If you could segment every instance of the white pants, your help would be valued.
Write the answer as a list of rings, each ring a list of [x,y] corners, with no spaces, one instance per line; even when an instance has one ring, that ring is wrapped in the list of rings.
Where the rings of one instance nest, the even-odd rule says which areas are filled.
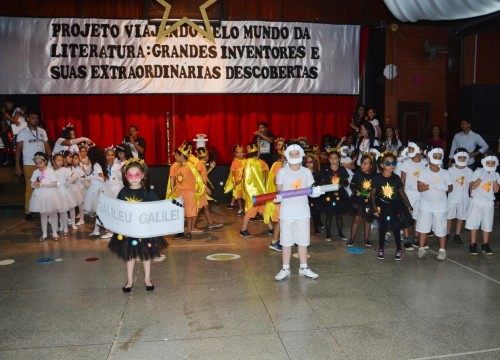
[[[283,246],[292,246],[295,244],[303,246],[310,246],[310,217],[305,219],[280,219],[280,244]]]

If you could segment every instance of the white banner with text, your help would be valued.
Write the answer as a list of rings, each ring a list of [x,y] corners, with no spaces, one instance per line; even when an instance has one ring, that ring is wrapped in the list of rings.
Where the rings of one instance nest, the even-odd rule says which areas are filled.
[[[148,24],[147,20],[89,19],[75,18],[22,18],[0,17],[0,32],[1,64],[3,71],[0,94],[116,94],[159,93],[303,93],[356,95],[359,91],[359,61],[360,27],[355,25],[337,25],[306,23],[249,21],[225,21],[211,26],[214,42],[201,35],[195,28],[187,25],[179,26],[166,37],[157,39],[159,24]]]
[[[182,199],[156,201],[148,202],[129,202],[110,197],[101,193],[98,200],[97,213],[98,220],[106,229],[118,234],[125,235],[130,237],[147,238],[184,232],[184,209]]]

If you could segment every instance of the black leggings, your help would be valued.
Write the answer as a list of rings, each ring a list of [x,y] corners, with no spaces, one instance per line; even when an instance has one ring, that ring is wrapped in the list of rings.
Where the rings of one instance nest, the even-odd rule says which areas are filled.
[[[337,231],[338,235],[342,234],[343,223],[342,212],[342,208],[340,207],[334,211],[326,211],[325,225],[326,231],[326,237],[329,238],[331,237],[331,228],[333,220],[333,217],[335,214],[337,226]]]
[[[379,249],[384,249],[385,241],[385,235],[387,231],[388,227],[386,222],[379,219]],[[401,250],[401,238],[399,225],[392,224],[392,228],[397,248],[397,250]]]

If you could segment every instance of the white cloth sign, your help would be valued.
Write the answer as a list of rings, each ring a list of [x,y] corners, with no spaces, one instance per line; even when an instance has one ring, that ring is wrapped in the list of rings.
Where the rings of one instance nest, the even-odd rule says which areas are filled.
[[[147,238],[172,234],[184,232],[184,210],[182,198],[171,200],[166,200],[147,202],[129,202],[110,197],[102,193],[99,196],[97,208],[97,215],[99,220],[106,229],[119,234],[140,238]]]
[[[151,25],[145,20],[90,19],[72,18],[20,18],[2,17],[0,21],[0,47],[4,54],[16,54],[16,56],[1,56],[1,66],[5,70],[0,87],[0,94],[101,94],[154,93],[291,93],[356,95],[359,91],[359,59],[360,25],[337,25],[293,22],[227,21],[212,27],[215,44],[188,26],[179,27],[167,37],[156,42],[158,25]]]

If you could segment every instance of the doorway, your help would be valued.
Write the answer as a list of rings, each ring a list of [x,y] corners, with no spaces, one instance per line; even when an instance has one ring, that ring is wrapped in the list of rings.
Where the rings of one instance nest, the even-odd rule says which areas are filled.
[[[398,102],[397,106],[398,110],[398,127],[400,130],[400,139],[402,142],[413,141],[420,141],[425,142],[428,135],[430,120],[431,103],[427,102]]]

